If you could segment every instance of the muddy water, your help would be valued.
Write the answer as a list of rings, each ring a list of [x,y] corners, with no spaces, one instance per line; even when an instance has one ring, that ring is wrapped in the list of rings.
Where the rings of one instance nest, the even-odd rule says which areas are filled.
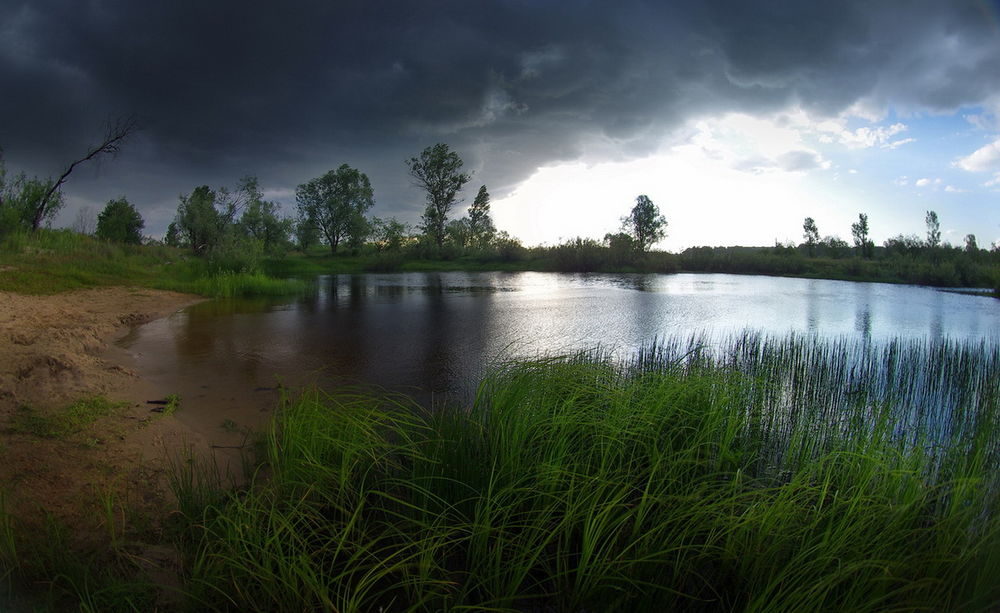
[[[424,402],[444,396],[464,398],[485,368],[499,359],[601,347],[622,356],[658,338],[699,333],[718,338],[747,329],[778,335],[795,333],[825,337],[859,337],[876,343],[890,338],[1000,340],[1000,301],[912,286],[728,275],[576,275],[541,273],[404,273],[334,276],[321,279],[316,294],[290,301],[248,300],[206,302],[138,328],[118,343],[131,357],[132,365],[156,390],[182,395],[184,409],[177,416],[198,430],[218,432],[220,440],[234,441],[233,428],[263,424],[277,403],[280,384],[295,388],[313,381],[331,389],[352,385],[378,386],[415,395]]]

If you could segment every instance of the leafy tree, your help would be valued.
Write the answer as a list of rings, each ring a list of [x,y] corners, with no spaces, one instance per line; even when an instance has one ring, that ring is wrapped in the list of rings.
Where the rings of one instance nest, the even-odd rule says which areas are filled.
[[[479,190],[469,210],[468,219],[470,241],[473,246],[479,249],[484,249],[489,244],[496,233],[496,229],[490,215],[490,196],[484,184]]]
[[[917,235],[904,235],[900,234],[886,240],[883,244],[887,252],[905,255],[916,255],[924,248],[924,244]]]
[[[25,173],[18,174],[11,180],[6,179],[4,168],[0,158],[0,235],[16,228],[32,229],[40,202],[51,189],[52,179],[43,180],[36,177],[28,178]],[[61,192],[54,192],[50,195],[39,224],[50,222],[63,204],[63,196]]]
[[[315,223],[312,221],[300,211],[299,215],[294,224],[294,232],[296,244],[300,251],[305,252],[311,247],[319,243],[319,231]]]
[[[409,231],[408,226],[399,221],[395,218],[382,219],[374,216],[371,221],[371,225],[372,229],[371,236],[377,250],[381,252],[388,251],[399,251],[402,247],[404,239]]]
[[[976,237],[974,234],[967,234],[964,240],[965,242],[965,252],[972,254],[977,254],[979,250]]]
[[[472,237],[471,226],[469,219],[464,216],[462,219],[450,221],[447,225],[445,230],[449,242],[459,249],[464,249],[470,245]]]
[[[926,211],[925,221],[927,228],[927,246],[931,248],[935,248],[940,246],[940,226],[937,214],[933,211]]]
[[[855,247],[859,250],[860,254],[864,257],[869,258],[874,254],[874,244],[868,239],[869,229],[867,214],[861,213],[858,221],[851,225],[851,229]]]
[[[130,244],[140,244],[142,240],[142,231],[145,225],[143,218],[131,203],[126,198],[122,197],[114,200],[110,200],[98,216],[96,234],[98,238],[115,242]]]
[[[222,186],[215,191],[206,186],[199,186],[188,196],[181,196],[175,221],[184,240],[196,254],[203,255],[220,246],[227,235],[232,233],[235,220],[241,212],[252,202],[261,198],[261,194],[256,177],[248,176],[241,179],[234,191]]]
[[[609,233],[605,235],[604,242],[609,248],[611,259],[613,264],[618,265],[628,264],[633,262],[637,251],[634,239],[627,232],[620,232],[618,233]]]
[[[803,224],[804,236],[809,255],[813,257],[815,248],[820,242],[820,236],[814,219],[810,217],[806,217]]]
[[[240,231],[247,237],[259,241],[265,251],[272,253],[283,251],[286,247],[292,227],[292,221],[279,215],[279,207],[277,203],[263,200],[255,193],[245,208],[239,223]]]
[[[206,184],[195,188],[189,196],[181,196],[178,208],[176,222],[185,242],[197,255],[206,253],[220,242],[225,228],[225,219],[222,213],[216,209],[216,192],[210,189]]]
[[[660,214],[659,210],[647,195],[641,195],[636,198],[636,203],[628,216],[622,218],[622,231],[631,236],[635,247],[638,251],[647,251],[654,244],[665,237],[667,222],[664,216]]]
[[[409,172],[416,185],[426,192],[427,207],[422,217],[422,229],[440,249],[444,241],[448,214],[456,199],[457,194],[471,178],[470,174],[461,172],[463,162],[457,154],[449,149],[448,145],[441,143],[423,149],[419,157],[410,158],[407,162]]]
[[[367,175],[343,163],[336,171],[332,170],[321,176],[298,186],[296,190],[296,198],[301,218],[308,219],[324,236],[333,253],[336,253],[339,245],[343,240],[356,237],[363,228],[364,213],[374,205],[373,192]]]
[[[175,247],[180,247],[185,246],[181,232],[176,222],[171,222],[168,226],[164,239],[164,243],[168,246]]]

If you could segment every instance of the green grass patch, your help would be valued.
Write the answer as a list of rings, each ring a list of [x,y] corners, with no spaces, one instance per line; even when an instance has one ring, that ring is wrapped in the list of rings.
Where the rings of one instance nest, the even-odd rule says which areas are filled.
[[[472,406],[423,409],[403,397],[307,393],[281,410],[265,441],[266,475],[237,496],[217,497],[189,466],[174,483],[186,520],[187,590],[198,607],[223,610],[268,611],[330,610],[785,611],[989,610],[1000,601],[1000,480],[995,469],[1000,458],[1000,356],[995,348],[978,345],[901,343],[879,348],[791,339],[778,342],[745,335],[714,351],[699,343],[661,343],[622,365],[596,355],[515,363],[500,368],[482,382]]]
[[[136,246],[113,244],[66,230],[41,230],[36,233],[11,233],[0,239],[0,290],[29,294],[51,294],[69,290],[112,285],[133,285],[193,293],[209,297],[221,297],[294,295],[308,290],[309,284],[303,280],[277,278],[261,273],[233,272],[213,269],[209,263],[182,250],[163,246]]]
[[[42,413],[30,407],[21,407],[13,416],[10,427],[12,431],[47,438],[62,438],[81,432],[98,419],[109,415],[127,405],[127,403],[110,401],[104,397],[97,396],[82,399],[64,408],[51,413]]]

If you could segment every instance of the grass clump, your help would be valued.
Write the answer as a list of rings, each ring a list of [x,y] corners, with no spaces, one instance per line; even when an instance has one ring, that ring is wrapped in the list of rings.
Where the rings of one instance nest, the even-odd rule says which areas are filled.
[[[12,416],[11,431],[30,434],[43,438],[63,438],[82,431],[99,418],[107,416],[127,405],[121,402],[113,402],[101,396],[96,396],[81,399],[66,407],[47,415],[29,407],[22,407]]]
[[[329,610],[495,610],[867,611],[912,610],[986,611],[1000,602],[1000,479],[997,475],[1000,360],[996,350],[976,346],[900,344],[877,348],[746,336],[714,350],[684,343],[660,344],[624,365],[594,355],[509,364],[483,380],[472,406],[424,411],[408,400],[385,396],[305,394],[282,410],[265,442],[266,478],[238,495],[187,506],[188,591],[198,606],[222,610],[272,611]],[[183,496],[200,487],[192,479],[181,485],[178,499],[209,501],[211,495]]]

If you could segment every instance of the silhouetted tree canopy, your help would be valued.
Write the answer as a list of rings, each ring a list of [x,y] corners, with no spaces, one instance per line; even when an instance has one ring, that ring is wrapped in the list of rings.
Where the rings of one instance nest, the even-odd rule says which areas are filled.
[[[142,240],[142,231],[145,226],[145,222],[136,208],[126,199],[126,198],[122,197],[117,199],[110,200],[98,216],[96,231],[96,236],[101,239],[128,244],[140,244]]]
[[[863,257],[870,258],[874,255],[874,245],[868,238],[869,231],[868,218],[866,214],[860,212],[858,222],[852,224],[851,228],[855,246]]]
[[[927,246],[933,248],[940,246],[940,224],[937,215],[935,211],[930,210],[926,212],[925,221],[927,228]]]
[[[815,247],[820,243],[820,236],[814,219],[810,217],[806,217],[803,224],[803,228],[805,241],[810,257],[814,254]]]
[[[632,237],[636,249],[640,251],[646,251],[654,244],[665,237],[667,222],[664,216],[660,214],[659,210],[647,195],[641,195],[636,198],[636,203],[628,216],[622,218],[622,230]]]
[[[448,144],[438,143],[423,150],[419,156],[411,158],[406,162],[415,184],[426,192],[427,207],[422,217],[422,229],[440,250],[444,242],[448,213],[455,202],[458,193],[471,178],[470,174],[461,172],[463,162],[457,154],[449,149]]]
[[[368,225],[364,221],[364,213],[374,205],[373,190],[367,175],[343,163],[339,168],[298,186],[296,190],[296,198],[301,217],[306,219],[316,227],[324,236],[333,253],[337,252],[338,247],[342,241],[358,237]]]

